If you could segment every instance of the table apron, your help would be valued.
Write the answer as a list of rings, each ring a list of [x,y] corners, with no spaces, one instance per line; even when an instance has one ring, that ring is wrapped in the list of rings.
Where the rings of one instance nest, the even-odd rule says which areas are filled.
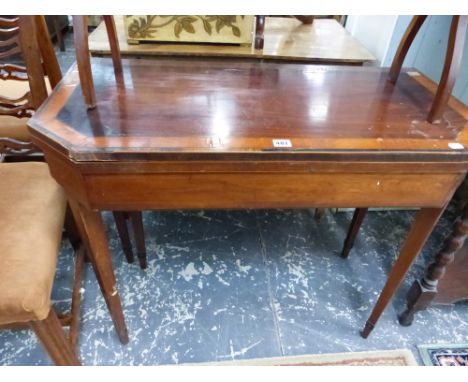
[[[80,201],[94,210],[190,209],[298,208],[315,207],[442,207],[448,202],[464,177],[464,173],[419,173],[277,173],[150,173],[146,174],[81,174],[85,189],[81,196],[86,195],[86,200]],[[76,190],[70,189],[71,194]]]

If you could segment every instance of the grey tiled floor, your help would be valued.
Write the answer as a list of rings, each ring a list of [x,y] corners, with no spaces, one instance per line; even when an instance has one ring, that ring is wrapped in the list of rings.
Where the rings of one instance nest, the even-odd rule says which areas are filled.
[[[468,343],[468,302],[445,307],[433,307],[419,314],[412,327],[398,326],[396,315],[404,308],[404,295],[412,281],[420,276],[450,228],[454,215],[453,211],[446,212],[423,252],[412,267],[403,284],[372,334],[367,340],[360,338],[359,333],[384,283],[389,270],[412,219],[413,211],[370,212],[366,219],[350,258],[345,261],[338,256],[351,218],[351,212],[327,213],[320,222],[315,221],[310,210],[261,210],[257,211],[202,211],[144,212],[144,220],[147,237],[149,268],[144,272],[135,264],[130,265],[125,262],[111,217],[105,214],[118,284],[131,341],[126,347],[119,343],[92,270],[88,265],[83,286],[82,329],[80,335],[80,356],[84,364],[95,365],[171,364],[287,355],[404,348],[410,348],[418,360],[417,344],[441,342]],[[0,365],[47,365],[51,363],[31,331],[0,331]],[[59,310],[66,310],[70,303],[70,288],[73,258],[68,244],[64,241],[60,256],[53,297]],[[64,70],[74,61],[70,33],[67,37],[67,52],[58,56]]]
[[[338,256],[352,213],[327,214],[320,222],[316,222],[310,210],[262,210],[257,211],[204,211],[144,212],[149,264],[147,271],[140,270],[137,264],[126,264],[110,215],[105,214],[117,278],[130,335],[130,343],[124,346],[119,343],[91,268],[87,269],[83,288],[82,329],[80,336],[80,353],[83,363],[96,365],[169,364],[289,355],[404,348],[410,348],[418,359],[416,348],[418,344],[440,342],[459,343],[468,342],[468,303],[445,307],[433,307],[419,314],[412,327],[400,327],[395,316],[404,307],[404,295],[414,277],[419,277],[442,239],[449,232],[453,213],[446,213],[431,238],[422,256],[417,260],[396,297],[388,307],[375,330],[367,340],[360,338],[359,333],[384,283],[390,267],[414,213],[405,211],[371,212],[365,222],[353,252],[347,261]],[[1,331],[0,336],[0,365],[46,365],[51,363],[30,331]],[[59,309],[65,310],[70,304],[70,280],[73,260],[68,244],[64,241],[53,296]]]

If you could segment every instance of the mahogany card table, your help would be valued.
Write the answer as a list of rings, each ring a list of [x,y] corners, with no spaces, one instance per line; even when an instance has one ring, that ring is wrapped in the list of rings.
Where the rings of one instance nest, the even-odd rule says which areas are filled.
[[[78,226],[83,236],[120,340],[124,343],[129,341],[100,210],[239,209],[334,207],[418,207],[419,211],[362,333],[367,337],[426,241],[468,168],[468,134],[466,119],[448,105],[442,119],[433,125],[425,120],[434,95],[418,79],[418,72],[403,72],[395,85],[387,82],[387,70],[368,67],[338,67],[262,62],[198,59],[123,60],[123,77],[115,79],[111,59],[97,58],[92,61],[98,107],[88,111],[83,100],[77,69],[73,67],[29,123],[34,143],[43,150],[52,175],[66,191]]]

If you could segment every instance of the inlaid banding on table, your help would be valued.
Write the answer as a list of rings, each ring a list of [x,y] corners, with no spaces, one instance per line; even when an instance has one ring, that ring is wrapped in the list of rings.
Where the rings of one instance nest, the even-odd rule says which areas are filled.
[[[373,68],[364,70],[355,68],[311,67],[299,65],[272,64],[265,68],[259,63],[234,63],[230,71],[217,62],[199,63],[190,61],[190,70],[184,60],[146,63],[135,60],[124,62],[124,88],[105,70],[111,68],[110,60],[95,58],[97,107],[89,111],[84,107],[76,69],[71,69],[65,80],[47,103],[47,113],[42,113],[33,120],[34,129],[63,143],[63,148],[76,160],[102,159],[111,161],[113,155],[139,154],[175,151],[186,152],[243,152],[264,151],[272,146],[272,140],[286,135],[293,143],[295,148],[307,150],[333,150],[337,149],[403,151],[419,153],[423,151],[448,151],[448,143],[458,143],[468,147],[468,137],[463,133],[467,119],[448,107],[441,124],[429,124],[424,119],[433,95],[413,77],[406,75],[395,85],[388,85],[385,71]],[[47,122],[48,129],[40,129]]]

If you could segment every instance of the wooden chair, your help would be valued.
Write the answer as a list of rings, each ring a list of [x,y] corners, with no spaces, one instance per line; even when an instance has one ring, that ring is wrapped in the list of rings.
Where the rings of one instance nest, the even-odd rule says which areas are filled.
[[[459,16],[455,15],[452,19],[449,35],[444,66],[440,79],[437,91],[433,102],[427,117],[427,121],[431,123],[437,122],[442,116],[445,107],[449,99],[461,68],[461,64],[463,53],[464,43],[468,22],[468,16]],[[414,16],[403,37],[398,48],[390,69],[389,76],[390,83],[396,83],[406,56],[414,39],[425,20],[427,16]]]
[[[0,59],[2,60],[21,53],[25,66],[16,64],[0,63],[0,81],[1,85],[0,102],[0,146],[3,150],[2,156],[9,155],[9,159],[22,160],[26,159],[31,160],[28,154],[35,153],[40,154],[39,150],[32,145],[26,121],[47,98],[49,89],[54,89],[63,77],[54,51],[45,20],[44,16],[21,16],[8,19],[0,18]],[[133,255],[128,239],[128,232],[123,232],[122,227],[126,227],[126,219],[119,214],[115,214],[118,229],[126,257],[129,261],[133,263]],[[141,251],[141,236],[140,231],[136,231],[138,253],[141,267],[146,267],[146,257],[145,250]],[[134,227],[142,227],[141,216],[131,216]],[[36,156],[36,160],[44,158]]]
[[[51,304],[51,294],[61,240],[66,208],[66,198],[63,191],[50,175],[47,164],[43,162],[20,162],[18,163],[0,163],[0,240],[0,327],[12,329],[27,327],[32,328],[45,349],[56,365],[80,365],[76,351],[79,322],[81,272],[84,256],[84,250],[76,236],[69,235],[76,250],[76,263],[71,314],[64,316],[60,319]],[[61,325],[71,325],[68,337]]]
[[[79,77],[85,103],[89,110],[96,108],[96,97],[93,80],[88,39],[88,21],[86,16],[73,16],[74,39]],[[122,244],[123,249],[128,262],[132,263],[134,259],[128,226],[129,221],[133,227],[134,237],[136,245],[138,258],[140,266],[144,270],[147,266],[147,260],[144,231],[141,212],[136,211],[128,212],[115,211],[113,214]],[[123,77],[121,58],[117,33],[113,16],[105,15],[103,17],[109,40],[114,70],[117,82],[122,81]]]
[[[4,49],[0,53],[0,59],[3,60],[21,52],[25,67],[16,64],[0,63],[0,80],[2,84],[2,91],[0,95],[0,137],[8,138],[12,146],[17,147],[16,152],[21,147],[31,151],[30,137],[27,125],[27,120],[48,96],[47,84],[44,77],[46,71],[52,90],[62,78],[61,71],[48,35],[47,27],[44,18],[40,16],[23,16],[10,19],[0,18],[0,47]]]
[[[445,108],[450,97],[461,68],[461,64],[465,38],[468,22],[468,16],[459,16],[455,15],[452,19],[449,35],[444,66],[442,72],[435,96],[427,116],[428,123],[437,123],[442,117]],[[405,58],[410,48],[413,41],[424,22],[427,16],[414,16],[411,21],[400,43],[389,71],[389,82],[395,84],[399,76]],[[356,208],[340,257],[347,258],[353,246],[361,225],[367,213],[367,208]]]
[[[26,121],[47,97],[47,87],[43,71],[47,72],[51,88],[55,87],[61,79],[61,73],[48,34],[43,16],[23,16],[9,19],[0,18],[1,60],[21,52],[26,66],[0,63],[0,77],[1,89],[9,95],[0,95],[0,162],[6,158],[10,160],[20,158],[20,162],[0,163],[0,271],[0,328],[32,328],[56,365],[80,365],[75,349],[78,341],[81,272],[85,254],[78,232],[70,213],[66,213],[66,199],[63,191],[51,177],[47,165],[41,156],[28,157],[27,154],[40,152],[31,144]],[[50,298],[64,222],[64,215],[67,234],[76,254],[71,313],[59,316],[52,307]],[[70,326],[68,338],[61,325]]]

